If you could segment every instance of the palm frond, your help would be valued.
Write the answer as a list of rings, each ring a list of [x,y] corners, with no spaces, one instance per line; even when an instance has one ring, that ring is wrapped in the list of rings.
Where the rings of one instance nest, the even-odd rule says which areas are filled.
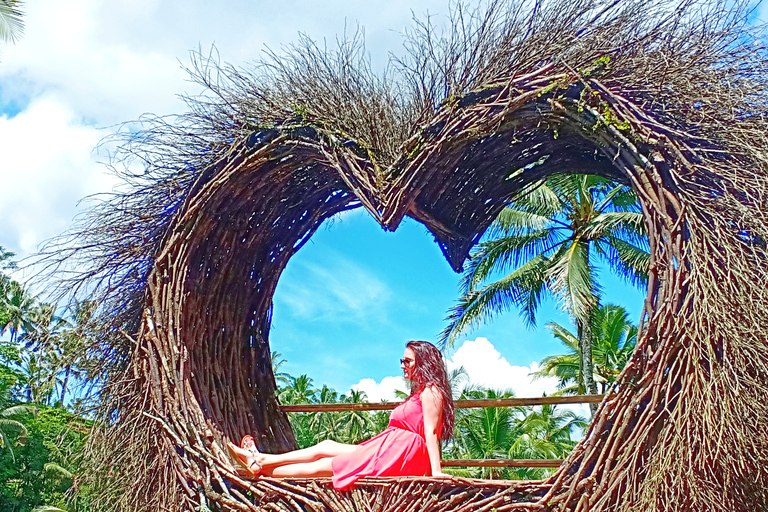
[[[594,278],[595,271],[589,263],[589,249],[585,244],[575,240],[568,245],[561,246],[561,250],[552,257],[553,262],[547,274],[550,290],[563,302],[566,309],[577,319],[586,319],[595,303],[595,298],[600,291]]]
[[[608,235],[617,235],[623,238],[628,237],[634,239],[645,239],[645,227],[643,214],[634,212],[603,212],[595,217],[584,227],[583,236],[591,240],[595,240]]]
[[[546,182],[541,182],[532,188],[528,189],[524,195],[517,196],[514,201],[514,207],[529,213],[543,216],[550,218],[554,217],[563,211],[563,203],[557,193],[547,180]]]
[[[551,247],[556,247],[560,238],[556,230],[546,228],[544,229],[510,236],[481,243],[471,256],[461,282],[462,291],[466,292],[474,290],[494,272],[504,272],[513,266],[518,267],[539,254],[547,255]]]
[[[607,236],[604,242],[601,242],[601,246],[608,255],[605,259],[613,271],[625,280],[635,286],[639,287],[643,287],[647,286],[650,263],[650,253],[644,249],[619,238],[612,236]]]
[[[498,313],[517,305],[521,307],[525,318],[530,323],[535,322],[535,312],[540,300],[540,296],[544,286],[544,277],[549,269],[550,263],[549,259],[538,255],[504,277],[480,289],[464,293],[459,299],[457,305],[450,309],[447,318],[448,324],[439,336],[440,342],[452,346],[461,334],[492,318]]]
[[[558,387],[562,389],[568,382],[577,381],[579,374],[579,361],[578,354],[567,354],[563,355],[548,356],[540,362],[541,369],[530,374],[535,379],[547,377],[555,377],[559,379]]]
[[[5,418],[12,418],[24,414],[36,415],[38,409],[34,406],[24,404],[20,404],[3,409],[0,413],[0,417]]]
[[[578,351],[579,344],[578,337],[564,326],[556,322],[548,322],[545,326],[552,334],[564,344],[571,349],[574,353]]]
[[[632,205],[631,199],[634,199],[634,204],[638,204],[637,198],[631,188],[626,185],[620,184],[609,190],[600,200],[595,206],[595,212],[602,213],[607,210],[614,209],[614,211],[623,211],[623,209]]]
[[[15,0],[0,0],[0,40],[7,42],[16,42],[22,34],[24,30],[23,11],[21,10],[22,2]]]
[[[493,239],[525,232],[544,229],[552,223],[551,216],[545,215],[538,212],[533,212],[518,208],[513,206],[504,208],[497,217],[485,233],[486,237]]]
[[[47,463],[43,465],[45,471],[49,471],[56,472],[66,478],[73,478],[73,473],[58,464],[54,463]]]

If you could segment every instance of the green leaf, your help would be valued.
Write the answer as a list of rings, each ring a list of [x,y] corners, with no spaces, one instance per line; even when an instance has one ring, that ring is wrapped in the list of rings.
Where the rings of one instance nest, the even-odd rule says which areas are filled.
[[[0,39],[6,42],[15,42],[24,31],[23,14],[20,8],[22,4],[17,0],[0,0]]]

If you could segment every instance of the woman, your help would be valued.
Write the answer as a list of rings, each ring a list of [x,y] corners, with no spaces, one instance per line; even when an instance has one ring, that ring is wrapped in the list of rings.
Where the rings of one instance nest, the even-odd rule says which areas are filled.
[[[280,454],[268,454],[257,452],[252,436],[246,436],[239,447],[231,443],[227,445],[234,456],[253,476],[264,475],[275,477],[332,477],[334,488],[347,489],[359,478],[367,476],[409,476],[430,475],[434,477],[445,477],[440,464],[440,440],[450,438],[454,424],[454,407],[445,365],[439,350],[428,341],[409,341],[400,362],[405,377],[411,384],[411,396],[391,413],[389,425],[382,433],[358,445],[350,445],[327,440],[308,448]]]

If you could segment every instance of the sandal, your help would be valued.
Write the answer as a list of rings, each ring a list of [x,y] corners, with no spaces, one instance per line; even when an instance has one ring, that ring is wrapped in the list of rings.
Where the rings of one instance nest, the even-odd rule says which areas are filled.
[[[227,447],[233,459],[246,471],[248,476],[257,477],[261,474],[261,466],[257,461],[253,461],[249,466],[246,456],[245,459],[240,453],[234,449],[235,444],[227,443]],[[255,446],[255,442],[254,445],[246,449],[254,455],[259,453]],[[246,437],[253,439],[251,436],[245,436],[241,442],[241,444],[246,441]],[[257,471],[253,469],[254,463],[257,467]]]
[[[245,435],[241,440],[240,447],[249,451],[254,457],[259,455],[260,453],[256,446],[254,438],[250,435]],[[255,461],[248,465],[248,470],[256,476],[260,474],[262,470],[261,464]],[[259,470],[255,473],[252,469],[253,464],[257,464]],[[247,465],[247,459],[246,462]]]

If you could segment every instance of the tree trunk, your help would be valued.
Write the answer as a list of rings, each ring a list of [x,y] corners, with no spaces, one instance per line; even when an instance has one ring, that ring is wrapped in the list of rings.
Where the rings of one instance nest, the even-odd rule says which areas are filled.
[[[68,381],[70,374],[71,368],[72,367],[68,366],[66,367],[65,376],[62,385],[61,395],[60,402],[62,408],[64,408],[64,404],[65,394],[67,389]]]
[[[577,325],[579,344],[579,351],[580,353],[579,362],[582,378],[582,383],[586,394],[597,394],[597,387],[594,378],[594,368],[592,350],[592,329],[591,322],[594,308],[590,308],[588,319],[577,320]],[[593,418],[598,404],[590,403],[590,408]]]

